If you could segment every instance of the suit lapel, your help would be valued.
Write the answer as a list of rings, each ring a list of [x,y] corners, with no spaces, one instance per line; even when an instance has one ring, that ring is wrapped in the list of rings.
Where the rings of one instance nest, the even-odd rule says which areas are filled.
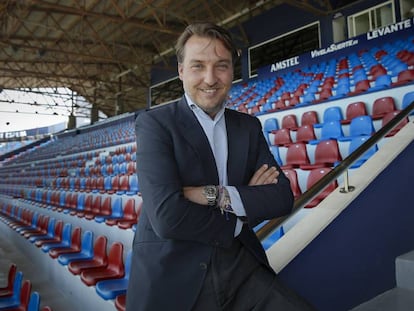
[[[199,159],[194,159],[201,162],[204,168],[207,182],[213,184],[219,184],[219,179],[215,159],[207,138],[200,124],[188,105],[184,97],[177,103],[177,125],[183,136],[193,148]]]

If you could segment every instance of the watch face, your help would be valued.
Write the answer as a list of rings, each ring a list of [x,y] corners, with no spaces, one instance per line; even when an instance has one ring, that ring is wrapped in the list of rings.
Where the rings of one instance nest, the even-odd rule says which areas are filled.
[[[206,194],[210,196],[214,196],[215,198],[216,194],[216,190],[215,187],[207,187],[206,190]]]

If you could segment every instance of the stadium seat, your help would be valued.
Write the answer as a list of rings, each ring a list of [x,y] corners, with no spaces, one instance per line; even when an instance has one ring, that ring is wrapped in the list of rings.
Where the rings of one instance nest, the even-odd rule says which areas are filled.
[[[38,247],[40,247],[45,243],[51,243],[49,242],[55,243],[53,242],[59,243],[62,241],[62,237],[63,229],[64,224],[62,220],[56,220],[55,222],[54,229],[52,232],[52,234],[48,233],[47,236],[42,237],[40,236],[34,236],[29,238],[29,241],[33,243]]]
[[[375,79],[374,84],[369,90],[370,92],[377,91],[389,88],[392,86],[392,80],[390,75],[386,74],[379,76]]]
[[[414,90],[413,92],[409,92],[404,95],[402,101],[402,109],[404,109],[408,107],[413,101],[414,103]],[[412,110],[409,116],[414,115],[414,110]]]
[[[106,300],[113,299],[122,294],[126,294],[129,279],[132,254],[132,250],[129,250],[126,256],[125,263],[125,273],[124,277],[116,279],[107,280],[103,280],[96,283],[95,289],[99,296]]]
[[[118,311],[125,311],[126,309],[126,294],[121,294],[116,297],[115,300],[114,304],[117,310]]]
[[[395,102],[393,97],[387,96],[378,98],[373,102],[372,107],[372,111],[371,116],[373,120],[381,119],[382,118],[389,112],[396,110]]]
[[[327,122],[323,123],[323,125],[321,129],[320,139],[309,141],[310,142],[308,143],[313,145],[317,144],[322,140],[336,139],[340,139],[344,137],[344,135],[341,122],[338,120],[334,120]]]
[[[130,196],[135,195],[139,193],[139,189],[138,178],[137,174],[133,173],[135,174],[130,174],[128,177],[128,189],[125,193]]]
[[[298,124],[296,115],[294,114],[290,114],[283,116],[281,124],[281,129],[288,129],[294,131],[298,128]]]
[[[279,165],[279,166],[283,165],[283,163],[280,157],[279,151],[279,147],[277,146],[273,145],[271,146],[270,147],[271,152],[273,155],[275,160]]]
[[[27,309],[21,309],[21,311],[39,311],[40,309],[40,294],[36,291],[32,292],[31,291],[30,298],[28,304]]]
[[[347,105],[345,114],[345,118],[340,122],[343,124],[349,124],[352,120],[354,118],[359,116],[368,115],[365,102],[359,101],[358,102],[354,102]]]
[[[49,222],[50,217],[46,215],[40,215],[38,219],[38,224],[36,228],[34,229],[29,229],[20,231],[20,234],[27,238],[37,235],[41,236],[42,235],[46,235],[48,232],[48,228],[49,230],[50,229],[52,233],[54,229],[54,218],[52,221],[52,225],[49,229]]]
[[[284,170],[287,169],[297,168],[301,166],[301,165],[310,164],[309,155],[308,157],[307,147],[305,143],[300,142],[298,143],[292,143],[292,144],[288,146],[286,153],[286,159],[284,165],[280,167]]]
[[[141,211],[142,201],[140,203],[136,209],[135,204],[135,199],[133,198],[129,198],[125,204],[123,214],[123,218],[117,221],[117,226],[121,229],[129,229],[133,227],[137,222]]]
[[[343,116],[341,108],[337,106],[333,106],[325,109],[323,115],[323,122],[321,123],[314,124],[314,127],[317,128],[322,128],[324,124],[328,123],[332,121],[339,121],[343,120]]]
[[[7,297],[12,296],[13,292],[13,288],[17,271],[17,267],[16,264],[13,263],[9,265],[8,274],[6,286],[0,287],[0,297]]]
[[[69,243],[66,242],[66,238],[65,240],[64,238],[61,244],[51,246],[45,245],[42,246],[42,251],[50,253],[49,254],[49,256],[55,259],[56,258],[60,255],[63,254],[80,252],[81,248],[81,228],[79,227],[75,227],[73,231],[71,233]]]
[[[89,259],[75,259],[69,262],[68,267],[69,271],[74,275],[78,275],[85,269],[104,267],[106,266],[108,261],[107,250],[106,251],[107,245],[107,238],[102,235],[97,237],[94,244],[93,253],[93,257]]]
[[[301,142],[308,143],[309,141],[316,140],[317,138],[314,130],[313,125],[308,125],[306,124],[299,127],[296,133],[296,137],[295,142]]]
[[[375,133],[375,130],[372,118],[368,115],[365,115],[353,118],[350,124],[349,129],[349,135],[345,137],[339,138],[340,141],[350,141],[352,137],[359,136],[370,136]]]
[[[350,169],[358,168],[359,167],[364,163],[376,152],[377,152],[378,148],[377,144],[376,144],[368,150],[355,161],[350,167]],[[355,138],[354,136],[350,142],[348,150],[348,156],[351,154],[370,138],[367,136],[356,136]]]
[[[102,208],[102,214],[100,215],[95,216],[95,221],[99,223],[103,223],[107,220],[114,219],[119,219],[123,217],[122,202],[122,198],[120,197],[108,197],[109,201],[105,199],[104,204]]]
[[[301,121],[300,125],[302,126],[307,125],[311,125],[318,124],[319,122],[319,118],[317,112],[313,110],[309,111],[307,111],[303,113],[301,117]]]
[[[289,179],[291,188],[295,199],[296,199],[302,194],[302,190],[301,190],[299,185],[297,173],[295,169],[284,169],[283,171],[286,176]]]
[[[20,310],[24,311],[28,309],[27,308],[29,302],[31,290],[32,285],[30,280],[24,280],[21,285],[21,288],[16,288],[16,291],[14,291],[12,296],[5,298],[0,298],[0,310]]]
[[[125,273],[124,269],[123,254],[123,244],[119,242],[114,242],[111,246],[108,252],[107,259],[107,265],[99,267],[87,268],[82,268],[80,276],[82,282],[89,286],[96,285],[97,282],[104,280],[115,279],[119,279],[123,277]]]
[[[387,133],[385,137],[389,137],[393,136],[398,132],[409,122],[409,118],[407,117],[400,122],[399,122],[397,126],[393,128],[390,132]],[[386,125],[389,122],[397,115],[401,112],[400,110],[396,110],[386,114],[382,119],[382,127]]]
[[[325,140],[321,141],[316,145],[314,153],[314,159],[315,157],[314,163],[310,164],[303,164],[299,167],[304,170],[309,170],[317,168],[329,167],[333,167],[338,162],[342,161],[342,159],[337,140],[332,139],[330,140]]]
[[[307,181],[307,190],[311,188],[313,185],[330,172],[331,172],[332,168],[328,168],[327,167],[323,168],[318,168],[311,170],[308,176]],[[324,199],[333,191],[337,188],[338,184],[336,180],[332,182],[327,186],[327,187],[308,203],[307,203],[305,207],[308,208],[312,208],[316,206]]]
[[[71,233],[72,227],[71,223],[64,223],[61,231],[60,234],[55,231],[55,239],[51,240],[39,240],[35,241],[35,245],[41,248],[44,252],[48,252],[49,249],[56,246],[66,246],[70,245],[71,237]]]
[[[286,128],[281,128],[275,132],[273,138],[274,138],[273,143],[272,145],[279,146],[287,146],[291,144],[292,142],[291,134],[290,133],[290,129]]]
[[[400,72],[397,76],[397,81],[393,83],[392,84],[393,87],[400,86],[414,81],[414,69],[408,69]]]
[[[93,256],[93,246],[94,248],[93,239],[93,232],[91,231],[86,231],[83,235],[81,243],[81,248],[79,252],[68,253],[58,254],[58,262],[62,265],[66,265],[71,261],[76,260],[91,259]]]
[[[16,271],[15,276],[13,282],[13,286],[11,295],[0,297],[0,302],[2,302],[6,304],[8,302],[18,302],[18,301],[20,298],[20,294],[23,281],[23,273],[20,271]],[[1,311],[1,306],[0,309]]]

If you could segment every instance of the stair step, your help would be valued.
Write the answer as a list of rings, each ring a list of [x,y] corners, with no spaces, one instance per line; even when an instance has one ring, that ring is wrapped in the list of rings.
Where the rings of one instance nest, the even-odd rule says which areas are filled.
[[[396,287],[383,293],[368,301],[352,309],[351,311],[376,311],[381,310],[404,311],[409,311],[414,310],[414,290],[404,288],[400,288]]]
[[[414,250],[407,253],[397,257],[396,260],[396,277],[397,287],[414,290]]]

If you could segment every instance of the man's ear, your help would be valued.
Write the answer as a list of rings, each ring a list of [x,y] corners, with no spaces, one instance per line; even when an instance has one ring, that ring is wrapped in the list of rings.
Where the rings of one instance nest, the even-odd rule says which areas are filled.
[[[180,63],[178,63],[178,70],[179,78],[182,82],[183,78],[182,80],[183,65]]]

